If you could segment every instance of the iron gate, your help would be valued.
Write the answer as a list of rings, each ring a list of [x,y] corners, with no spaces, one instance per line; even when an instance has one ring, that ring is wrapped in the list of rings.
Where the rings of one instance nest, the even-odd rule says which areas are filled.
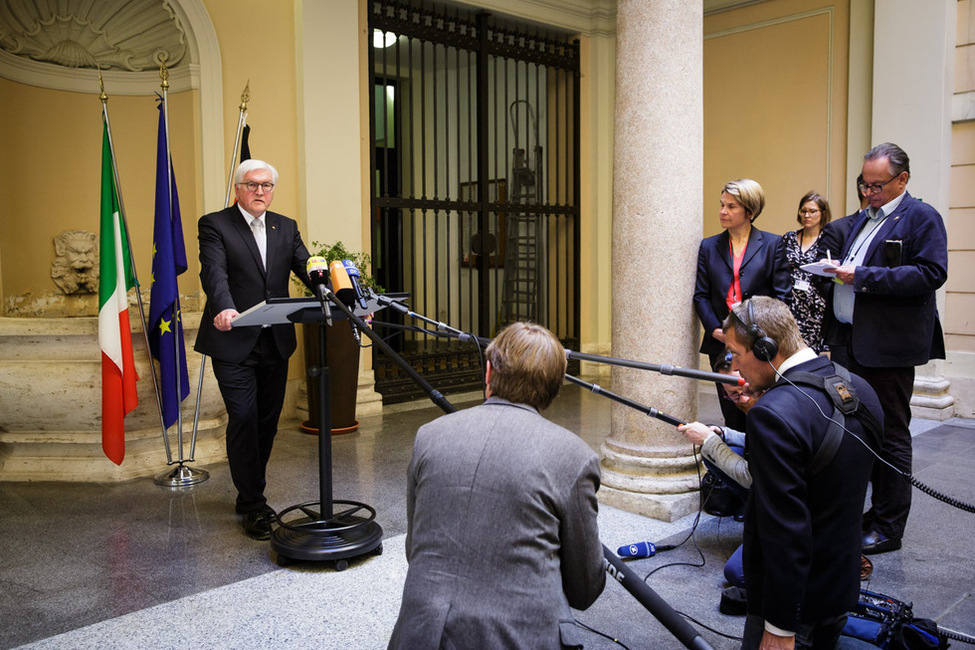
[[[445,3],[420,0],[373,0],[369,14],[369,65],[375,79],[370,104],[374,184],[371,203],[374,273],[387,291],[409,291],[412,311],[465,332],[491,338],[505,323],[529,319],[551,328],[567,347],[579,349],[579,44],[565,35]],[[389,328],[390,341],[428,381],[443,392],[481,386],[479,352],[473,345],[404,329]],[[384,355],[375,355],[377,389],[388,404],[418,395],[410,379]],[[395,321],[395,316],[384,312],[379,321]]]

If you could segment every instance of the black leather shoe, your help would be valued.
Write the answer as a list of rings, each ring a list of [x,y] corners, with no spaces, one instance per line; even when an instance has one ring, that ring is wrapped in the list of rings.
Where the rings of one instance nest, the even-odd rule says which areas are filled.
[[[897,550],[902,547],[902,543],[900,539],[889,538],[876,530],[872,530],[863,536],[862,554],[868,555],[884,553]]]
[[[270,522],[274,523],[273,522],[277,521],[277,514],[275,510],[266,504],[258,511],[262,512],[266,515]],[[235,512],[240,515],[246,514],[245,512],[239,509],[239,507],[235,507]]]
[[[266,513],[262,511],[244,513],[243,518],[243,527],[246,534],[253,539],[262,540],[266,540],[270,538],[271,534],[271,522]]]

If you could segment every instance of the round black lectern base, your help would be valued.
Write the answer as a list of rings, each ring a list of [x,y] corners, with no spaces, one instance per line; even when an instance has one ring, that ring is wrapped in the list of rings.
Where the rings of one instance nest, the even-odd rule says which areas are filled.
[[[311,502],[290,507],[278,513],[278,525],[272,533],[270,545],[277,554],[277,564],[284,567],[292,560],[319,561],[333,561],[338,571],[348,568],[348,559],[371,553],[378,555],[382,554],[382,529],[375,520],[375,510],[369,506],[359,502],[334,500],[333,517],[326,519],[322,518],[320,502]]]

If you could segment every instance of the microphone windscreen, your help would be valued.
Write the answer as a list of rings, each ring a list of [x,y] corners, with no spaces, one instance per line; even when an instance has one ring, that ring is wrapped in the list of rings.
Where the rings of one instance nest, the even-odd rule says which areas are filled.
[[[342,261],[342,262],[348,275],[351,277],[360,278],[360,273],[358,269],[355,264],[350,260],[346,259]]]
[[[355,304],[356,298],[356,293],[351,280],[342,262],[336,260],[329,265],[332,289],[336,297],[346,305],[350,307]]]
[[[344,289],[349,290],[353,289],[352,283],[347,271],[341,261],[333,261],[329,266],[330,275],[333,289],[337,296],[339,292]]]
[[[621,557],[648,558],[656,555],[656,546],[651,542],[645,541],[618,547],[617,555]]]
[[[320,256],[313,256],[308,259],[306,263],[306,273],[311,281],[325,281],[328,266],[325,258]]]

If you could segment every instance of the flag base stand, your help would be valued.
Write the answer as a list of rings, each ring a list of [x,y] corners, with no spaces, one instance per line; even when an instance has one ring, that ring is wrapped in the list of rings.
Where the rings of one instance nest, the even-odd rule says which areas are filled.
[[[334,500],[330,505],[345,507],[328,518],[323,517],[321,502],[312,502],[290,507],[278,513],[277,525],[272,534],[270,546],[277,554],[277,565],[286,566],[291,560],[318,561],[333,561],[336,570],[342,571],[348,567],[348,559],[371,553],[382,555],[382,528],[375,520],[375,510],[366,504],[353,501]]]
[[[186,487],[207,481],[209,478],[209,474],[206,470],[198,469],[184,465],[182,461],[176,467],[157,474],[154,478],[154,483],[162,487],[179,488]]]

